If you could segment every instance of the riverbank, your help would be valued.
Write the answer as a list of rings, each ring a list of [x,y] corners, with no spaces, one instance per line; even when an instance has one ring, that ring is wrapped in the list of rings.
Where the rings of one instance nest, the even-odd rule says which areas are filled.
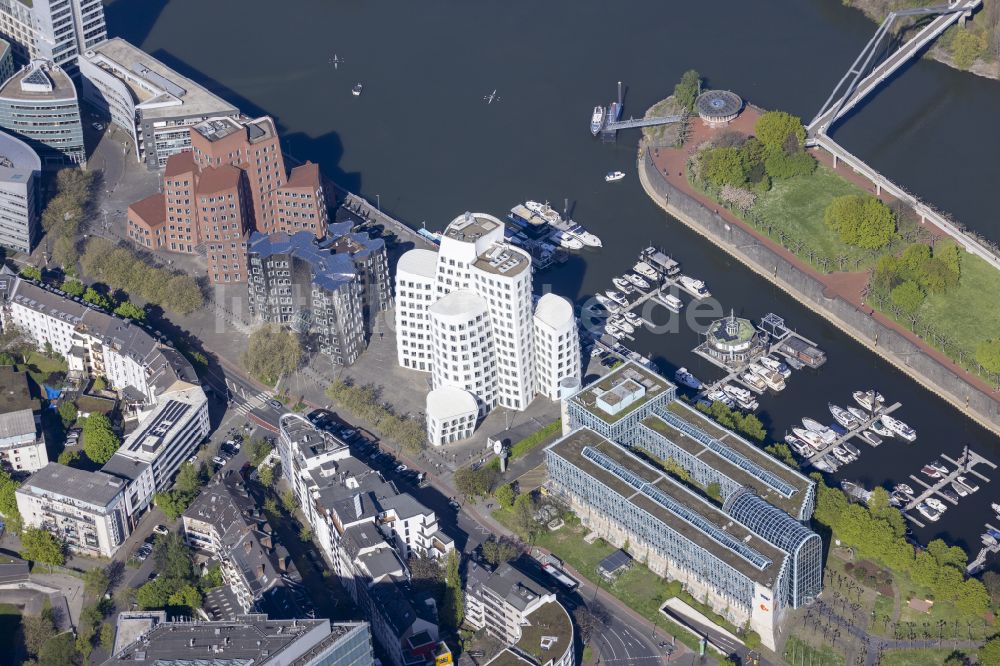
[[[752,270],[784,290],[803,305],[820,315],[925,387],[939,395],[974,420],[995,433],[1000,434],[1000,413],[991,387],[958,367],[955,363],[908,331],[863,303],[855,280],[845,280],[850,274],[820,274],[788,250],[694,190],[685,177],[683,168],[672,162],[668,167],[655,162],[644,140],[640,145],[637,168],[642,186],[647,195],[669,214],[714,243]]]

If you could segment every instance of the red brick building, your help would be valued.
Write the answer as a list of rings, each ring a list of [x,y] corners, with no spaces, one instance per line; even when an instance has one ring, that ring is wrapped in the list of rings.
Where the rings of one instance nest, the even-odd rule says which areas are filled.
[[[307,163],[287,172],[273,121],[268,116],[252,120],[219,117],[206,120],[190,128],[192,149],[169,157],[165,167],[162,194],[153,195],[128,206],[128,238],[147,249],[186,253],[206,253],[209,280],[214,283],[246,283],[246,262],[247,239],[254,230],[266,233],[309,231],[322,238],[326,231],[328,218],[318,165]]]

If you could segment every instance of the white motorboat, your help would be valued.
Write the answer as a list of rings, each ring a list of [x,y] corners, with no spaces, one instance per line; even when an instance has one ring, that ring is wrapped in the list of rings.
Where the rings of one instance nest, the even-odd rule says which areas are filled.
[[[822,432],[827,430],[827,426],[824,425],[815,420],[808,417],[804,417],[801,419],[804,426],[809,430],[813,432]]]
[[[926,504],[940,513],[947,511],[947,506],[940,500],[934,497],[930,497],[925,500]]]
[[[781,375],[785,378],[787,378],[791,375],[791,371],[786,364],[769,356],[763,356],[759,359],[759,363],[768,369]]]
[[[997,513],[1000,514],[1000,503],[995,502],[991,504],[991,508]]]
[[[857,428],[860,424],[857,419],[846,410],[838,406],[828,402],[828,408],[836,421],[845,428],[849,430]]]
[[[860,433],[859,437],[867,443],[874,447],[879,446],[883,440],[878,435],[873,432],[869,430],[865,430]]]
[[[760,376],[750,372],[746,372],[738,376],[740,380],[758,390],[762,391],[766,389],[766,384]]]
[[[601,129],[603,128],[605,116],[605,108],[599,105],[594,107],[590,127],[592,134],[595,136],[600,133]]]
[[[352,91],[352,96],[361,96],[363,89],[363,85],[360,81],[353,86]]]
[[[792,428],[794,436],[805,442],[817,450],[821,450],[826,444],[818,433],[801,428]]]
[[[894,436],[894,432],[890,430],[883,424],[881,419],[876,419],[873,423],[869,425],[869,429],[873,432],[884,437],[890,437]]]
[[[820,437],[821,441],[825,444],[830,444],[837,440],[838,436],[836,432],[830,428],[819,423],[812,419],[806,417],[801,420],[807,430],[814,433]]]
[[[921,472],[927,476],[935,479],[940,478],[941,475],[939,470],[935,466],[931,465],[926,465],[921,468]]]
[[[951,487],[955,493],[962,497],[969,496],[970,492],[968,488],[962,484],[956,481],[951,482]]]
[[[721,402],[731,408],[735,408],[735,402],[721,390],[716,390],[707,394],[706,397],[710,402]]]
[[[949,469],[941,463],[935,461],[935,462],[930,463],[930,466],[936,469],[941,475],[945,475],[949,474]]]
[[[926,503],[922,502],[915,507],[922,516],[932,522],[936,522],[940,518],[940,513],[930,507]]]
[[[659,300],[668,310],[674,313],[680,313],[683,306],[683,303],[680,298],[670,294],[661,294]]]
[[[747,389],[731,384],[727,384],[723,387],[723,391],[733,398],[738,401],[748,401],[753,399],[753,394]]]
[[[583,243],[578,239],[563,231],[555,230],[550,234],[550,238],[554,241],[558,243],[560,247],[573,250],[578,250],[583,248]]]
[[[856,459],[860,457],[861,451],[853,444],[849,442],[845,442],[842,446],[848,453]]]
[[[625,173],[621,171],[614,171],[606,174],[605,178],[606,182],[614,182],[622,179],[625,177]]]
[[[617,319],[613,322],[616,327],[625,332],[629,334],[633,333],[635,331],[635,327],[623,319],[619,318],[621,319]]]
[[[612,281],[615,287],[621,290],[631,289],[631,285],[629,281],[624,277],[616,277],[612,279]]]
[[[599,293],[595,294],[595,298],[609,313],[614,314],[619,313],[622,307],[603,294]]]
[[[629,273],[624,276],[627,280],[637,287],[644,289],[649,289],[650,285],[644,278],[634,273]]]
[[[568,219],[557,227],[579,239],[585,246],[598,248],[602,247],[602,242],[599,237],[583,228],[581,225],[570,219]]]
[[[641,317],[632,311],[627,311],[622,315],[627,322],[635,327],[639,327],[643,324]]]
[[[711,294],[704,282],[704,281],[684,275],[681,275],[678,280],[682,286],[696,297],[700,299],[709,298]]]
[[[831,460],[829,456],[825,456],[811,463],[813,466],[823,472],[832,473],[836,471],[839,467]]]
[[[679,383],[689,388],[697,390],[702,388],[702,382],[699,380],[685,368],[681,367],[675,372],[674,379]]]
[[[622,331],[616,329],[616,330],[610,333],[610,334],[615,340],[620,341],[626,337],[626,334]]]
[[[785,387],[784,379],[778,374],[770,371],[757,363],[752,363],[748,366],[749,370],[760,376],[767,386],[769,388],[777,392],[783,390]]]
[[[657,272],[654,268],[644,261],[640,261],[633,266],[633,270],[637,273],[652,280],[656,280],[658,276]]]
[[[876,391],[856,391],[852,394],[855,401],[862,407],[870,412],[878,412],[884,405],[885,399],[881,394]]]
[[[972,482],[965,476],[956,476],[956,481],[961,484],[968,489],[971,494],[979,490],[981,488],[979,486]]]
[[[854,460],[847,451],[842,448],[838,446],[832,449],[832,453],[837,459],[846,464],[851,462]]]
[[[866,421],[871,418],[871,414],[857,407],[849,406],[845,409],[852,415],[861,423]]]
[[[909,496],[914,496],[914,491],[909,485],[904,483],[900,483],[895,486],[894,490],[902,493]]]
[[[883,415],[881,418],[882,423],[894,434],[907,441],[912,442],[918,437],[916,431],[905,423],[888,415]]]
[[[621,292],[614,290],[606,290],[605,293],[607,297],[624,307],[628,307],[628,299]]]

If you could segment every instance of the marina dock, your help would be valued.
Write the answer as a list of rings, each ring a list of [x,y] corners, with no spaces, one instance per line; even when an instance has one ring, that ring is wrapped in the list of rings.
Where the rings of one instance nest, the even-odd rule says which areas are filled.
[[[829,454],[837,447],[860,434],[883,416],[890,414],[900,408],[903,404],[896,402],[890,406],[883,408],[856,427],[848,431],[826,446],[807,458],[808,463],[815,466],[816,463],[825,456]]]
[[[987,558],[992,554],[1000,554],[1000,543],[995,538],[993,543],[988,542],[984,534],[983,541],[983,546],[973,560],[967,565],[966,574],[971,576],[980,572],[985,566]],[[985,526],[989,531],[996,534],[1000,532],[994,525],[986,522]]]
[[[920,503],[931,497],[935,496],[952,504],[957,505],[956,501],[939,492],[952,484],[959,476],[972,475],[984,482],[990,482],[989,478],[974,469],[975,465],[984,465],[994,471],[997,466],[986,458],[967,448],[957,461],[946,455],[940,456],[954,467],[948,473],[943,475],[932,484],[927,483],[915,475],[910,475],[910,479],[924,489],[916,494],[902,509],[904,516],[919,527],[925,527],[925,523],[911,513]]]
[[[601,120],[600,126],[594,133],[599,134],[603,142],[616,142],[618,131],[622,130],[656,126],[683,122],[687,116],[682,115],[642,118],[630,118],[626,120],[620,120],[624,107],[622,89],[622,84],[619,80],[617,102],[610,103],[607,111]]]

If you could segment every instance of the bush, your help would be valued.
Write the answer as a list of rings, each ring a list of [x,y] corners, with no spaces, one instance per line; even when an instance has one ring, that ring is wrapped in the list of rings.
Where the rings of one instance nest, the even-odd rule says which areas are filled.
[[[764,162],[765,170],[768,176],[775,180],[783,180],[795,177],[808,175],[813,173],[817,166],[817,162],[809,153],[802,151],[794,153],[790,155],[779,149],[768,152]]]
[[[326,393],[333,403],[346,409],[367,422],[386,438],[395,441],[404,449],[411,453],[419,453],[425,447],[427,438],[424,424],[414,419],[396,416],[381,402],[378,388],[371,384],[358,386],[339,379],[327,388]]]
[[[894,304],[905,312],[911,314],[917,311],[924,301],[925,295],[920,286],[910,280],[906,280],[891,290],[891,299]]]
[[[846,244],[867,249],[878,249],[888,244],[893,237],[896,228],[895,217],[892,211],[878,199],[869,195],[846,195],[833,199],[824,212],[824,223],[839,234],[840,240]]]
[[[757,138],[766,148],[774,150],[787,150],[789,137],[793,138],[795,151],[800,150],[805,138],[805,131],[800,118],[782,111],[767,111],[756,121],[754,134]]]
[[[510,449],[508,458],[512,461],[520,457],[546,441],[561,432],[562,425],[561,420],[557,420],[547,425],[516,443]]]

